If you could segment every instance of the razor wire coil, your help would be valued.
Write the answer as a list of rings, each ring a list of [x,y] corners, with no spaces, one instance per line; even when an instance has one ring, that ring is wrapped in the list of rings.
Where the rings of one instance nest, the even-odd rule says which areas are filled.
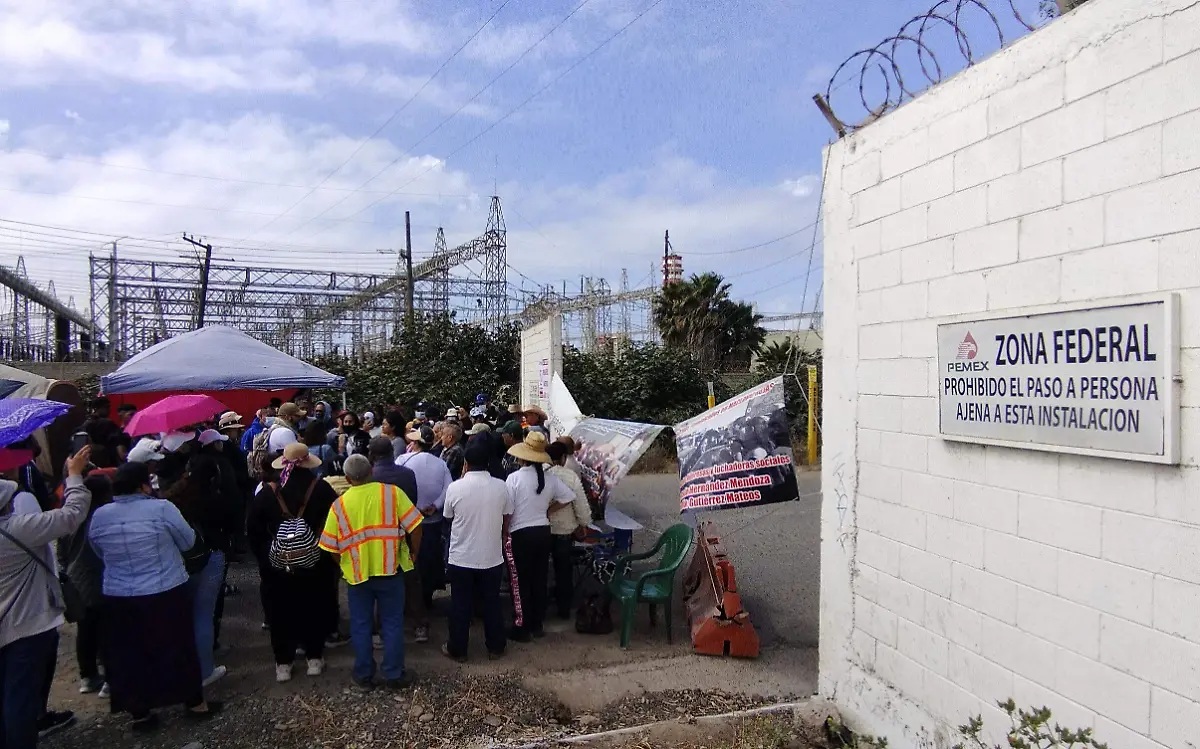
[[[940,0],[926,12],[909,19],[896,33],[872,47],[855,52],[839,65],[831,77],[824,93],[824,108],[838,132],[851,132],[867,125],[960,70],[946,56],[957,54],[964,67],[970,67],[991,53],[990,41],[993,33],[1000,49],[1010,41],[997,12],[1006,13],[1017,23],[1016,30],[1035,31],[1039,24],[1028,19],[1018,7],[1018,0],[993,0],[993,5],[1007,6],[1005,10],[995,11],[988,5],[988,0]],[[856,105],[842,102],[836,107],[832,94],[856,81],[862,113],[857,121],[847,118]],[[954,41],[948,47],[935,53],[931,35],[936,32],[950,33]],[[905,54],[914,55],[917,61],[916,70],[905,70],[900,58]],[[918,86],[919,76],[923,76],[926,83]]]

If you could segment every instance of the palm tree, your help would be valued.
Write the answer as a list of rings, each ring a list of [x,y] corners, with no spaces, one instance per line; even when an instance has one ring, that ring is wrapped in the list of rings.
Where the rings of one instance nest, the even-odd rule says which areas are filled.
[[[764,342],[765,332],[760,324],[761,319],[749,304],[729,299],[729,286],[718,273],[705,273],[693,276],[686,281],[667,286],[654,301],[653,309],[655,322],[667,346],[686,349],[695,355],[703,370],[710,371],[720,368],[737,368],[748,366],[751,354]]]
[[[796,351],[791,338],[771,342],[760,348],[757,353],[757,365],[759,369],[771,372],[784,372],[790,363],[796,360]]]

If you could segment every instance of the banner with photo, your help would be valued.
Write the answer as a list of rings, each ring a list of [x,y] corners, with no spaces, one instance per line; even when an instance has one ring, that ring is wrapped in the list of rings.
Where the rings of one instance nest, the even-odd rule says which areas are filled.
[[[783,378],[779,377],[742,393],[693,418],[674,426],[680,470],[680,498],[681,512],[689,510],[713,510],[790,501],[799,499],[785,399]]]
[[[647,450],[666,426],[593,418],[587,418],[578,422],[569,433],[582,447],[574,454],[582,469],[582,482],[595,518],[603,518],[603,512],[617,483]]]

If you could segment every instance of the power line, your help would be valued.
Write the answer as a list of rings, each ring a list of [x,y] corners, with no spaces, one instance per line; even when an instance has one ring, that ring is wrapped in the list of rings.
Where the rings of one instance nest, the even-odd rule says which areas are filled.
[[[58,193],[46,191],[0,187],[0,192],[49,196],[60,200],[65,199],[85,200],[143,206],[151,206],[171,209],[204,211],[218,213],[231,213],[248,215],[269,216],[277,219],[287,214],[276,214],[264,212],[224,207],[161,203],[147,200],[138,200],[115,198],[110,198],[70,193]],[[340,219],[336,222],[348,221],[361,224],[376,224],[377,222],[369,220],[356,220],[352,218]],[[306,220],[309,222],[320,219],[319,215]]]
[[[490,88],[563,25],[591,0],[583,0],[542,36],[522,52],[519,56],[449,115],[422,136],[392,161],[377,172],[361,185],[365,187],[393,167],[403,159],[411,157],[411,153],[422,143],[434,134]],[[347,195],[324,210],[317,216],[322,216],[345,202],[351,197]],[[306,226],[308,221],[292,229],[293,233]],[[392,193],[367,206],[372,206],[396,193]],[[443,164],[449,157],[438,162]],[[350,216],[359,215],[361,210]]]
[[[336,168],[332,171],[315,187],[303,196],[284,212],[247,236],[246,239],[262,231],[275,223],[278,219],[287,214],[310,196],[322,185],[348,164],[367,144],[377,136],[401,114],[428,86],[491,22],[507,5],[511,0],[504,0],[492,15],[451,54],[400,108],[396,110],[369,136],[361,141],[350,155]],[[360,189],[373,181],[373,177],[360,187]],[[323,216],[330,209],[328,208],[317,216]],[[338,205],[345,200],[347,196],[333,205]],[[310,219],[300,226],[306,225],[315,219]],[[301,227],[296,227],[293,232]]]
[[[650,5],[591,50],[577,60],[515,107],[494,121],[477,134],[449,153],[436,164],[402,185],[389,195],[394,195],[431,172],[441,163],[445,162],[480,139],[486,134],[505,121],[597,53],[657,6],[665,0],[655,0]],[[386,200],[388,196],[383,196],[341,220],[348,220]],[[329,230],[332,225],[313,233],[319,234]]]
[[[761,266],[722,277],[727,280],[737,278],[759,272],[779,265],[785,262],[799,257],[807,252],[810,253],[815,249],[815,244],[795,252]]]
[[[822,176],[821,185],[821,189],[818,195],[816,220],[813,225],[813,239],[812,243],[815,248],[817,240],[818,225],[820,224],[822,219],[823,197],[824,190],[827,179],[829,164],[829,160],[826,159]],[[801,312],[807,300],[807,292],[811,275],[814,252],[809,258],[808,269],[805,276],[805,284],[801,302]]]
[[[41,241],[51,245],[89,249],[118,240],[122,249],[138,247],[160,253],[180,244],[179,238],[172,233],[173,239],[161,239],[95,232],[67,227],[46,225],[0,218],[0,236],[8,236],[25,241]],[[297,257],[324,257],[328,254],[375,256],[378,250],[356,249],[352,248],[291,244],[271,244],[266,243],[243,249],[288,252]],[[221,240],[230,238],[205,234],[208,239]],[[431,257],[433,252],[415,254],[416,257]],[[155,243],[163,246],[153,246],[147,243]],[[50,231],[37,231],[43,228]],[[86,236],[73,236],[79,234]]]

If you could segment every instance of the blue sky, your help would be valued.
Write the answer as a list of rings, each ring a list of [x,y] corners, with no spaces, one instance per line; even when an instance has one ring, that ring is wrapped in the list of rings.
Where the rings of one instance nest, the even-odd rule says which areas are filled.
[[[435,227],[444,226],[451,245],[482,232],[489,195],[497,189],[507,211],[510,264],[539,283],[603,275],[614,283],[625,267],[634,286],[647,279],[667,228],[688,273],[714,269],[731,277],[735,293],[769,312],[809,310],[819,282],[820,248],[812,266],[808,301],[801,300],[812,234],[807,231],[748,253],[719,254],[794,232],[815,220],[821,149],[832,133],[810,101],[842,58],[891,34],[930,0],[854,0],[853,4],[774,0],[611,0],[446,2],[300,0],[0,0],[0,219],[89,231],[88,235],[0,222],[0,262],[11,265],[20,252],[37,282],[54,279],[59,293],[86,307],[86,254],[120,235],[128,255],[174,258],[184,246],[163,243],[184,231],[211,238],[221,255],[248,262],[383,271],[395,260],[374,251],[403,243],[403,210],[413,211],[415,252],[430,252]],[[401,107],[493,12],[496,17],[401,111]],[[626,31],[594,53],[597,46],[631,21]],[[510,282],[530,285],[510,271]]]

